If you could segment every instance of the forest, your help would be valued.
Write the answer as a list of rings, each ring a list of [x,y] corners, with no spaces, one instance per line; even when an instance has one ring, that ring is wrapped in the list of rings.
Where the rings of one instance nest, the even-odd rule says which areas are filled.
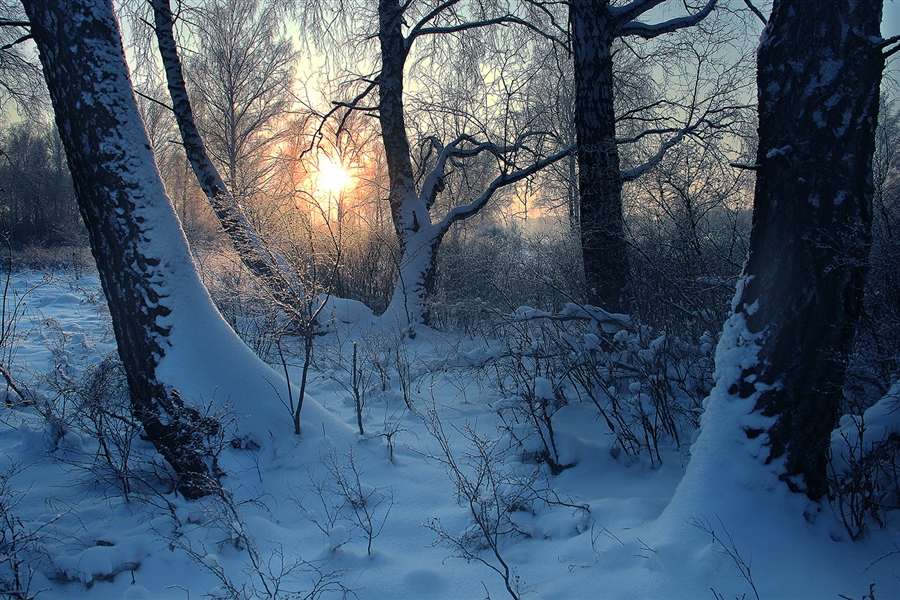
[[[0,0],[0,598],[443,599],[555,598],[878,599],[900,597],[900,201],[899,8],[879,0],[686,0]]]

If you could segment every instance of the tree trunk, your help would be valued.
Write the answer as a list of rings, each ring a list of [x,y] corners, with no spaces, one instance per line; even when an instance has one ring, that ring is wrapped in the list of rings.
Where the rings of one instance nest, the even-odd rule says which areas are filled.
[[[170,316],[181,286],[199,285],[187,245],[155,167],[154,158],[133,96],[116,19],[110,0],[24,0],[72,175],[75,191],[108,302],[119,351],[129,385],[133,410],[150,440],[179,476],[178,490],[187,498],[198,498],[217,487],[215,459],[206,451],[205,437],[219,426],[214,419],[202,418],[196,410],[185,406],[178,394],[157,379],[156,369],[169,348]]]
[[[410,46],[418,35],[430,29],[427,35],[451,32],[430,24],[445,10],[450,10],[455,3],[441,4],[418,23],[411,25],[404,21],[404,11],[408,3],[402,5],[398,0],[379,0],[379,38],[381,54],[381,71],[378,77],[379,95],[379,117],[389,175],[389,199],[393,221],[402,253],[398,280],[388,313],[404,327],[427,321],[426,298],[433,288],[436,254],[443,237],[451,226],[478,213],[499,189],[517,182],[571,154],[571,147],[549,156],[532,155],[534,162],[523,168],[516,165],[516,155],[525,136],[521,136],[512,147],[487,142],[479,143],[470,136],[461,136],[441,149],[435,165],[421,181],[422,189],[417,192],[404,117],[403,97],[404,69]],[[447,161],[456,156],[474,157],[483,152],[504,158],[499,174],[480,195],[467,204],[455,207],[434,224],[429,211],[445,185]],[[461,31],[506,22],[513,18],[508,16],[456,25],[452,30]],[[412,30],[407,38],[403,33],[403,26],[409,26]]]
[[[403,99],[404,79],[404,68],[407,55],[406,41],[402,33],[403,8],[397,0],[379,0],[379,12],[380,24],[379,33],[382,67],[379,77],[379,118],[389,177],[389,199],[394,225],[402,248],[408,235],[431,223],[425,205],[418,210],[418,196],[416,192],[408,138],[405,124]]]
[[[630,274],[621,198],[622,182],[616,136],[613,85],[612,43],[615,38],[617,25],[609,13],[606,0],[574,0],[570,6],[576,95],[575,124],[579,172],[580,218],[585,281],[589,301],[613,313],[627,312]]]
[[[403,94],[404,84],[404,68],[408,52],[405,39],[402,32],[403,8],[397,0],[379,0],[380,27],[379,32],[382,66],[379,78],[379,119],[389,177],[389,204],[401,251],[398,279],[392,300],[387,312],[405,326],[426,321],[425,299],[435,268],[435,249],[440,240],[427,239],[424,244],[419,241],[433,227],[427,204],[419,197],[416,189],[404,116]]]
[[[436,268],[437,250],[447,229],[441,229],[437,226],[433,226],[407,237],[403,246],[397,283],[387,313],[397,319],[402,328],[417,323],[428,323],[429,316],[428,312],[427,299],[433,290]]]
[[[860,312],[870,241],[873,190],[871,172],[880,83],[885,61],[878,46],[881,0],[834,3],[823,11],[818,0],[776,0],[758,54],[759,131],[758,166],[750,254],[735,312],[745,316],[747,328],[759,347],[757,363],[742,368],[740,381],[734,383],[730,392],[748,400],[755,396],[755,409],[772,419],[766,429],[747,429],[749,438],[765,434],[770,452],[766,462],[785,457],[782,479],[793,489],[817,500],[827,493],[826,467],[830,435],[839,418],[846,362]]]
[[[155,30],[174,112],[188,160],[222,227],[245,266],[258,277],[263,278],[273,287],[276,300],[285,305],[289,305],[295,300],[291,295],[291,283],[286,261],[278,254],[269,250],[255,229],[247,219],[244,212],[234,195],[233,182],[231,189],[227,186],[209,157],[195,122],[191,103],[187,93],[182,66],[174,36],[174,23],[169,0],[152,0],[155,23]]]

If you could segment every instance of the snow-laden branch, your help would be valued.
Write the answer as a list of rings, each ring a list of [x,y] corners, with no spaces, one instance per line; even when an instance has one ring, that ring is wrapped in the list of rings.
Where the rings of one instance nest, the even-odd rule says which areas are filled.
[[[438,158],[435,166],[425,177],[422,184],[422,190],[420,196],[425,202],[426,208],[430,209],[436,199],[438,193],[443,191],[445,183],[445,168],[446,162],[449,157],[449,149],[453,144],[445,148],[435,136],[429,136],[427,141],[430,142],[432,147],[438,151]]]
[[[498,190],[506,186],[513,184],[526,178],[546,167],[572,154],[577,148],[573,145],[554,154],[541,159],[522,169],[503,173],[492,181],[485,191],[475,200],[471,203],[453,208],[436,226],[441,233],[447,231],[452,224],[472,216],[481,210]]]
[[[520,135],[514,144],[501,146],[488,141],[478,141],[470,135],[466,134],[461,135],[445,147],[433,136],[428,137],[428,141],[439,153],[435,166],[424,178],[420,196],[425,202],[428,209],[432,206],[438,193],[444,189],[444,182],[446,175],[446,165],[448,160],[455,158],[473,158],[485,152],[501,157],[521,150],[528,149],[527,140],[533,137],[543,135],[543,133],[531,132]],[[461,146],[464,144],[472,144],[465,147]]]
[[[625,23],[618,28],[618,35],[621,37],[635,35],[647,39],[651,39],[660,35],[673,32],[678,30],[696,25],[709,15],[715,7],[717,0],[709,0],[702,10],[692,15],[676,18],[656,24],[647,24],[637,21],[632,21]]]
[[[26,41],[33,39],[33,36],[29,33],[20,37],[12,42],[6,44],[0,47],[0,51],[4,51],[9,50],[15,46]]]
[[[439,152],[435,167],[424,177],[420,197],[424,200],[426,207],[430,209],[434,203],[439,192],[443,191],[446,174],[446,162],[452,158],[468,158],[476,156],[487,149],[498,155],[513,150],[508,147],[499,147],[488,142],[477,142],[471,136],[463,134],[445,147],[435,136],[429,136],[427,141]],[[468,148],[459,148],[463,142],[469,142],[475,145]]]
[[[406,38],[406,42],[405,46],[408,52],[414,39],[419,36],[422,29],[444,11],[457,4],[461,0],[447,0],[444,2],[439,4],[415,24]]]
[[[884,50],[884,57],[887,58],[897,52],[900,48],[900,34],[887,39],[880,40],[877,44],[877,48],[880,50]],[[887,48],[892,45],[895,47],[889,49]]]
[[[633,329],[630,317],[626,314],[612,313],[602,308],[573,302],[568,302],[561,311],[553,313],[528,307],[521,307],[516,310],[513,316],[513,321],[520,322],[538,320],[543,320],[560,322],[577,321],[593,321],[600,325],[604,332],[608,334],[613,334],[619,331]]]
[[[0,27],[13,27],[30,28],[32,24],[28,21],[2,19],[1,19],[0,20]]]

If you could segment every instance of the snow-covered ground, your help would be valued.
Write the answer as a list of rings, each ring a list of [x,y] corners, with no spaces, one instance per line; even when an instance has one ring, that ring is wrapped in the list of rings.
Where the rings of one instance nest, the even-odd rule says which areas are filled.
[[[490,375],[492,340],[420,330],[414,339],[400,338],[353,302],[333,301],[334,331],[318,339],[301,435],[294,436],[288,408],[266,407],[284,418],[268,423],[269,444],[231,444],[232,431],[225,432],[220,460],[227,497],[190,502],[169,493],[159,460],[147,442],[126,436],[134,430],[97,407],[89,390],[116,390],[116,369],[97,367],[115,348],[96,277],[56,274],[50,281],[34,272],[13,275],[8,300],[21,299],[15,336],[2,351],[12,352],[12,374],[39,398],[44,407],[0,405],[0,498],[3,502],[0,574],[8,591],[13,573],[38,598],[216,598],[237,597],[403,599],[561,598],[871,598],[900,598],[900,538],[895,518],[863,540],[851,541],[838,515],[786,491],[740,441],[728,452],[727,405],[717,405],[695,447],[695,463],[675,447],[662,450],[662,465],[612,450],[613,438],[590,403],[569,403],[554,416],[560,458],[576,464],[555,477],[512,446],[494,409],[505,397]],[[98,442],[86,430],[102,425],[107,448],[129,447],[129,493],[122,492],[120,462],[98,460]],[[367,392],[360,436],[353,393],[352,342],[368,362],[359,387]],[[168,365],[203,381],[204,363]],[[300,368],[291,366],[291,381],[299,382]]]

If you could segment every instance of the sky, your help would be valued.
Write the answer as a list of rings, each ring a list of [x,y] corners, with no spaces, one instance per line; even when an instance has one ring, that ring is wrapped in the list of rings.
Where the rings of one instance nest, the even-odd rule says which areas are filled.
[[[882,36],[889,37],[900,34],[900,1],[896,0],[886,0],[884,7],[882,27]]]

